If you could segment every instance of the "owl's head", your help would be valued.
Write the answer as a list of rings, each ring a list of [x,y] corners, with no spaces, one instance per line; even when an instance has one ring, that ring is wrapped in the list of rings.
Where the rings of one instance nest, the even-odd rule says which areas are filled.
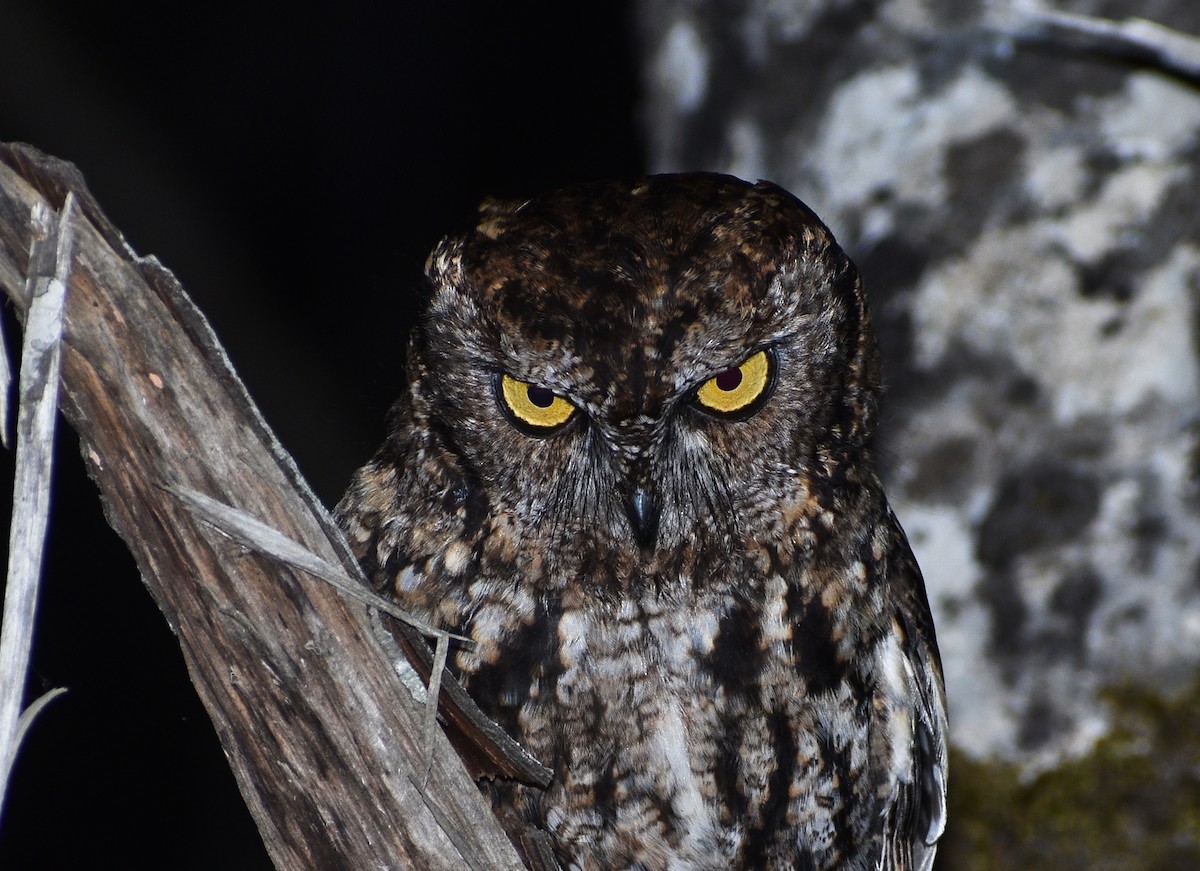
[[[798,517],[828,510],[866,465],[878,394],[877,354],[858,273],[819,219],[800,201],[776,186],[711,174],[686,174],[575,186],[520,203],[485,203],[473,228],[443,240],[427,261],[431,295],[411,346],[412,409],[487,502],[489,512],[520,544],[652,567],[656,562],[710,559],[794,536]]]

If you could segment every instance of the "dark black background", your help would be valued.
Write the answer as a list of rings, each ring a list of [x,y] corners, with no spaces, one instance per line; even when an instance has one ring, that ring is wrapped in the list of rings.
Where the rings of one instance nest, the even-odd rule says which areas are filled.
[[[332,505],[354,469],[381,440],[383,413],[400,388],[403,338],[425,256],[440,235],[460,223],[484,195],[523,196],[570,181],[635,174],[643,170],[632,21],[626,3],[345,2],[248,10],[243,4],[71,3],[60,0],[7,0],[0,12],[0,140],[23,140],[80,166],[98,200],[138,253],[158,255],[206,312],[256,400],[322,498]],[[116,535],[105,525],[94,489],[84,474],[73,432],[61,430],[52,522],[29,693],[62,686],[70,691],[41,714],[22,751],[0,826],[0,868],[61,868],[116,864],[175,869],[265,869],[270,867],[203,709],[190,687],[177,646]],[[10,310],[4,324],[11,350],[20,341]],[[0,464],[9,487],[11,458]]]

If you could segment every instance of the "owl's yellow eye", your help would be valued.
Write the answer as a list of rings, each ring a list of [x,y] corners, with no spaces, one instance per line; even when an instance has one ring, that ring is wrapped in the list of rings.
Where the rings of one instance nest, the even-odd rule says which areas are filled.
[[[774,379],[774,356],[767,350],[760,350],[737,367],[722,372],[700,385],[695,394],[696,403],[702,410],[720,417],[745,418],[757,411],[769,396]]]
[[[538,435],[546,435],[562,427],[574,416],[576,409],[571,403],[546,388],[515,379],[506,374],[501,374],[497,380],[497,394],[501,404],[515,424],[528,432]]]

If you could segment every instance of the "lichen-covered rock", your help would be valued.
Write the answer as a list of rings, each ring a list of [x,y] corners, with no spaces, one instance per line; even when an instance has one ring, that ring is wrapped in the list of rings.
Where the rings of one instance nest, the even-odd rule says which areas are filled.
[[[1031,37],[1048,3],[926,0],[779,0],[733,4],[708,0],[648,0],[639,14],[646,61],[648,129],[654,170],[710,169],[780,182],[815,208],[863,269],[873,296],[890,386],[882,452],[890,495],[926,574],[945,664],[953,741],[968,758],[1008,760],[1029,772],[1091,754],[1115,722],[1102,690],[1130,679],[1168,692],[1194,671],[1200,659],[1200,394],[1200,89],[1151,66],[1087,50],[1087,39]],[[1200,5],[1188,0],[1080,2],[1053,8],[1120,19],[1133,14],[1200,35]]]

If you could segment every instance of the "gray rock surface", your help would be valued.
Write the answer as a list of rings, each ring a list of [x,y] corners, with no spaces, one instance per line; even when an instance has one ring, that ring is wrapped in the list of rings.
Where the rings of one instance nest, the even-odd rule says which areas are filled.
[[[1132,678],[1168,690],[1194,675],[1200,653],[1200,370],[1196,356],[1200,321],[1200,89],[1157,68],[1145,50],[1124,56],[1038,17],[1050,4],[936,0],[756,0],[648,0],[639,9],[648,87],[645,114],[655,171],[706,169],[777,181],[820,213],[867,275],[890,382],[882,454],[889,493],[925,572],[945,663],[954,743],[971,755],[1007,758],[1039,767],[1089,749],[1110,723],[1099,689]],[[1200,34],[1200,5],[1188,0],[1080,2],[1053,9],[1113,19],[1141,16],[1186,33]]]

